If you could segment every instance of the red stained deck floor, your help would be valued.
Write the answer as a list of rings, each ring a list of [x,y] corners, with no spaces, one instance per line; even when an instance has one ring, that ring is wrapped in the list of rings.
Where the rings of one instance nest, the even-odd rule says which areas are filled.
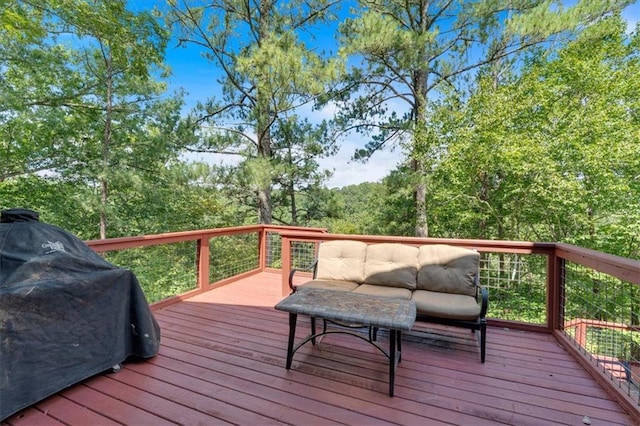
[[[307,344],[296,353],[291,371],[284,369],[289,316],[272,308],[280,298],[280,274],[262,273],[155,312],[162,330],[162,341],[159,355],[147,361],[125,363],[121,372],[100,375],[65,390],[7,419],[2,425],[158,425],[169,424],[308,425],[323,424],[373,425],[382,424],[419,425],[446,424],[477,425],[499,424],[528,425],[560,424],[582,425],[586,417],[595,425],[633,424],[632,420],[551,336],[489,328],[486,364],[480,363],[478,346],[473,334],[466,330],[416,323],[412,331],[404,334],[402,360],[397,371],[394,397],[388,397],[388,366],[385,356],[363,340],[340,334],[326,335],[318,348]],[[305,317],[298,320],[298,338],[307,333],[309,322]],[[385,346],[388,335],[383,332],[379,338]]]

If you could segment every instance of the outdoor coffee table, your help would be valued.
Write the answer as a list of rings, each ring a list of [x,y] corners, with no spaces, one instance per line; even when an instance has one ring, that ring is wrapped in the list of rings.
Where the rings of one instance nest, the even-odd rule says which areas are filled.
[[[286,369],[290,369],[294,353],[303,345],[311,340],[315,346],[317,337],[333,333],[342,333],[351,334],[368,342],[380,350],[389,360],[389,395],[393,396],[394,392],[395,370],[401,359],[401,345],[402,331],[410,330],[414,323],[416,315],[416,307],[414,301],[373,296],[349,292],[328,290],[313,288],[302,288],[278,303],[274,308],[289,313],[289,335],[287,352]],[[298,314],[305,315],[311,317],[311,333],[296,345],[294,345],[297,318]],[[389,329],[389,349],[387,352],[374,341],[374,329]],[[344,328],[336,329],[327,329],[326,321],[349,327],[368,327],[370,332],[368,338]],[[322,332],[316,333],[315,319],[321,319],[325,321]]]

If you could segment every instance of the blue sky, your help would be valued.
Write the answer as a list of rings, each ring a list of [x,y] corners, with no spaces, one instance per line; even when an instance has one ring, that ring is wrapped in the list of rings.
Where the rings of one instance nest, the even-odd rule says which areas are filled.
[[[203,101],[215,94],[219,94],[218,85],[216,81],[218,73],[214,66],[201,57],[199,50],[191,46],[186,48],[176,46],[176,42],[172,40],[167,51],[167,61],[172,70],[172,75],[169,80],[170,92],[181,88],[185,90],[186,109],[190,109],[199,101]],[[379,181],[393,170],[402,159],[402,154],[399,150],[376,153],[366,164],[350,162],[350,158],[357,147],[363,146],[366,141],[355,135],[341,141],[341,149],[337,155],[329,159],[322,159],[319,164],[322,168],[334,170],[334,176],[327,183],[328,187],[339,187],[369,181]],[[333,39],[334,28],[328,28],[315,30],[316,43],[326,50],[335,50]],[[629,28],[633,29],[640,19],[640,6],[637,1],[625,10],[623,16],[629,24]],[[166,0],[131,0],[131,4],[137,9],[150,8],[164,5]],[[226,158],[215,155],[196,155],[189,158],[215,163],[236,161],[232,158]],[[323,113],[313,112],[315,116]]]

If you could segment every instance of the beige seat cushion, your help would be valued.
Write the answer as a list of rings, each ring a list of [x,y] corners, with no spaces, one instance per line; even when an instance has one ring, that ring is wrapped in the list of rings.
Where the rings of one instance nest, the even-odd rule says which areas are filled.
[[[329,290],[340,291],[345,291],[349,292],[354,290],[360,285],[354,282],[346,281],[326,280],[314,279],[297,287],[312,288],[317,288]]]
[[[478,272],[479,254],[475,251],[465,248],[446,245],[424,245],[419,247],[417,281],[417,289],[447,293],[468,295],[475,297],[476,293],[475,276]]]
[[[416,289],[416,280],[418,251],[417,247],[407,245],[390,243],[384,243],[380,244],[372,244],[367,247],[366,255],[364,283],[382,286],[400,287],[410,289]]]
[[[367,246],[364,242],[343,240],[345,241],[328,241],[320,244],[318,254],[318,260],[316,278],[321,280],[338,281],[349,281],[359,284],[363,282],[364,278],[364,266]]]
[[[467,295],[443,293],[423,290],[417,290],[413,292],[412,299],[416,304],[416,309],[418,314],[428,315],[441,318],[461,320],[475,320],[480,316],[481,310],[481,305],[477,303],[475,298]]]
[[[412,291],[406,288],[392,287],[378,285],[362,284],[356,288],[353,292],[375,296],[381,296],[389,298],[395,298],[399,299],[410,300],[412,295]]]

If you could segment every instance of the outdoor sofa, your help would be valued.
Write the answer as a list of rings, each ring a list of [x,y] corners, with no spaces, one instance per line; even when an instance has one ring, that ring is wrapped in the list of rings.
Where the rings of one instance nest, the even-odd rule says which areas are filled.
[[[289,277],[289,285],[293,293],[302,287],[310,287],[367,294],[377,296],[413,300],[416,305],[416,320],[468,328],[474,332],[479,331],[481,362],[485,363],[486,343],[486,315],[488,303],[488,289],[479,286],[479,253],[471,249],[441,244],[434,244],[417,246],[398,243],[384,243],[368,244],[364,242],[349,240],[337,240],[320,243],[313,267],[313,279],[300,285],[294,285],[294,276],[300,269],[293,269]]]

